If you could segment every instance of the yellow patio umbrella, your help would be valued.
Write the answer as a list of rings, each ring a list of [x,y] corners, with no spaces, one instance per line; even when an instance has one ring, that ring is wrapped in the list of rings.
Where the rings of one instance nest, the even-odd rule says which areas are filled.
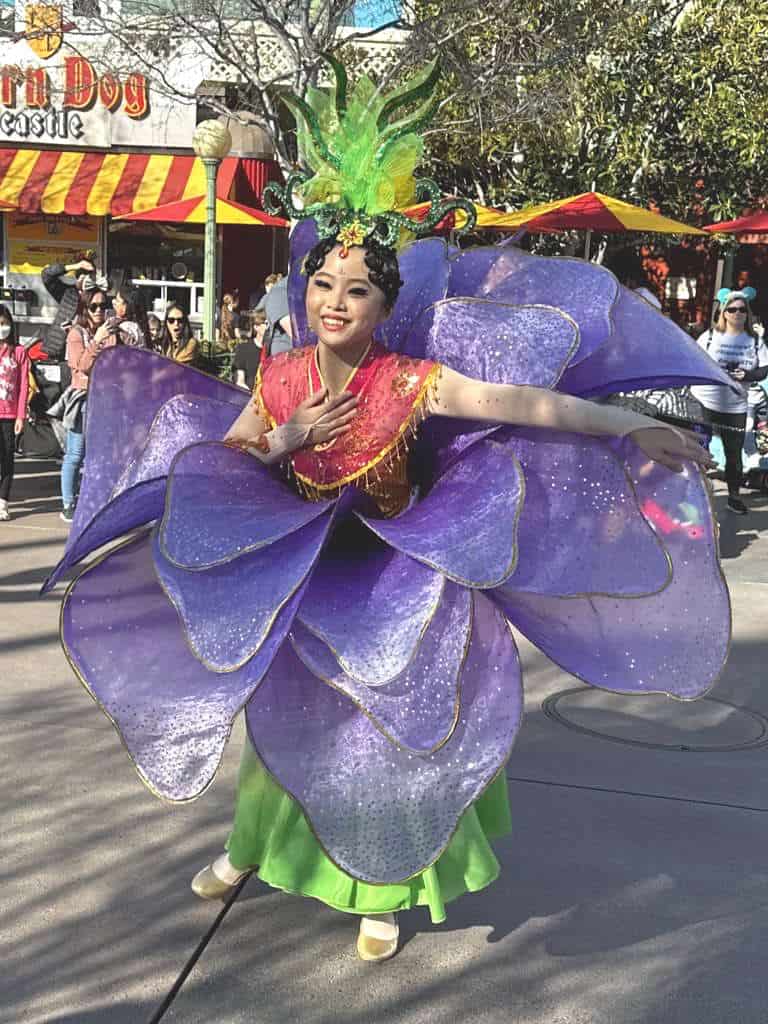
[[[703,230],[643,208],[597,192],[593,191],[503,214],[491,225],[494,229],[506,230],[524,226],[530,233],[575,230],[583,230],[602,233],[637,232],[706,235]]]

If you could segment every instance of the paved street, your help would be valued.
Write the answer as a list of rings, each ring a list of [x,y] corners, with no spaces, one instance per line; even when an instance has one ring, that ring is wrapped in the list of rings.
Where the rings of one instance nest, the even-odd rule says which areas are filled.
[[[598,692],[561,699],[554,709],[581,729],[554,720],[541,706],[547,697],[578,685],[522,640],[528,715],[508,768],[515,833],[498,847],[504,875],[490,890],[452,905],[446,925],[432,926],[422,910],[403,916],[404,949],[393,962],[380,966],[364,965],[354,955],[355,922],[318,904],[272,891],[251,879],[163,1021],[169,1024],[363,1024],[453,1024],[460,1019],[481,1024],[766,1024],[768,999],[768,746],[760,746],[768,704],[764,670],[768,587],[768,498],[755,497],[748,518],[722,517],[723,566],[732,587],[735,629],[731,659],[713,695],[718,701],[685,706],[661,697],[630,701]],[[62,549],[67,527],[58,519],[58,471],[54,463],[22,459],[17,465],[13,521],[0,526],[0,687],[3,849],[0,864],[2,1024],[141,1024],[148,1021],[220,907],[198,901],[188,889],[191,875],[220,850],[230,817],[240,736],[239,727],[219,778],[204,798],[188,806],[166,807],[141,787],[116,734],[68,669],[57,642],[59,592],[40,601],[36,591]],[[634,743],[596,738],[583,729],[609,733]]]

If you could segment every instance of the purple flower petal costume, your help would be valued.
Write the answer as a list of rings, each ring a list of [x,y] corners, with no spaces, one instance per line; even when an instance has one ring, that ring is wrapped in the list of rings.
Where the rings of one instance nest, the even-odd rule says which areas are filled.
[[[445,420],[427,421],[418,442],[432,481],[425,494],[393,519],[372,518],[360,493],[350,486],[335,500],[307,503],[254,458],[219,443],[247,399],[241,391],[142,350],[114,348],[99,356],[89,400],[87,473],[65,555],[46,585],[95,549],[142,526],[147,528],[84,569],[66,592],[62,641],[75,672],[117,727],[142,779],[160,796],[173,801],[193,800],[212,782],[236,713],[245,708],[250,739],[270,774],[298,801],[327,856],[352,878],[374,883],[399,883],[430,866],[446,847],[462,815],[504,767],[523,713],[520,671],[510,622],[574,676],[619,693],[665,693],[689,700],[709,690],[724,664],[730,639],[730,602],[717,557],[715,527],[706,482],[693,464],[677,475],[651,465],[631,442]],[[730,383],[689,337],[600,268],[578,260],[542,259],[505,246],[459,251],[431,238],[408,246],[400,258],[405,287],[379,338],[389,349],[433,360],[489,382],[537,384],[581,396],[694,382]],[[294,230],[289,288],[296,344],[309,343],[299,266],[316,237],[311,221]]]

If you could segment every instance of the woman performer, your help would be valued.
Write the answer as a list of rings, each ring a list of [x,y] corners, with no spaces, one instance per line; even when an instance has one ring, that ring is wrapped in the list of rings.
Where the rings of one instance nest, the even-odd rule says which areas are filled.
[[[712,513],[700,468],[710,460],[695,438],[633,413],[588,402],[578,396],[687,380],[723,382],[724,374],[690,340],[602,270],[577,261],[541,260],[508,248],[459,252],[432,238],[395,252],[402,231],[427,233],[447,212],[436,200],[424,227],[396,213],[417,193],[412,174],[422,150],[407,117],[389,124],[394,111],[430,96],[436,77],[431,67],[391,97],[379,96],[366,78],[348,99],[343,71],[333,62],[339,80],[333,94],[310,93],[311,107],[294,100],[311,129],[302,146],[317,174],[311,181],[290,179],[280,196],[290,213],[315,218],[294,232],[291,288],[297,348],[267,361],[252,399],[231,423],[242,392],[147,353],[120,349],[102,356],[95,369],[133,394],[130,410],[102,409],[120,420],[89,455],[95,462],[65,555],[46,585],[99,545],[156,518],[160,523],[91,564],[69,588],[62,615],[64,648],[77,675],[117,726],[144,782],[166,800],[192,800],[211,783],[236,713],[245,708],[248,735],[228,851],[197,875],[192,886],[204,898],[221,898],[251,868],[274,887],[309,895],[360,917],[357,951],[364,960],[385,960],[398,950],[396,912],[421,904],[442,921],[447,901],[490,884],[499,871],[489,841],[509,829],[504,768],[521,718],[522,690],[510,620],[567,670],[609,690],[693,697],[705,692],[724,663],[730,630],[728,598],[717,559]],[[540,301],[560,285],[572,314]],[[301,183],[306,207],[296,211],[291,194]]]

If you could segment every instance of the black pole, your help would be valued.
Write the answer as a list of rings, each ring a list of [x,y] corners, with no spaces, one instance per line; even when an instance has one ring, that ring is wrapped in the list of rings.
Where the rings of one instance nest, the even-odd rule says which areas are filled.
[[[163,1001],[148,1022],[148,1024],[158,1024],[172,1004],[195,965],[221,924],[229,910],[238,897],[251,875],[250,871],[238,883],[225,902],[222,908],[186,963]]]

